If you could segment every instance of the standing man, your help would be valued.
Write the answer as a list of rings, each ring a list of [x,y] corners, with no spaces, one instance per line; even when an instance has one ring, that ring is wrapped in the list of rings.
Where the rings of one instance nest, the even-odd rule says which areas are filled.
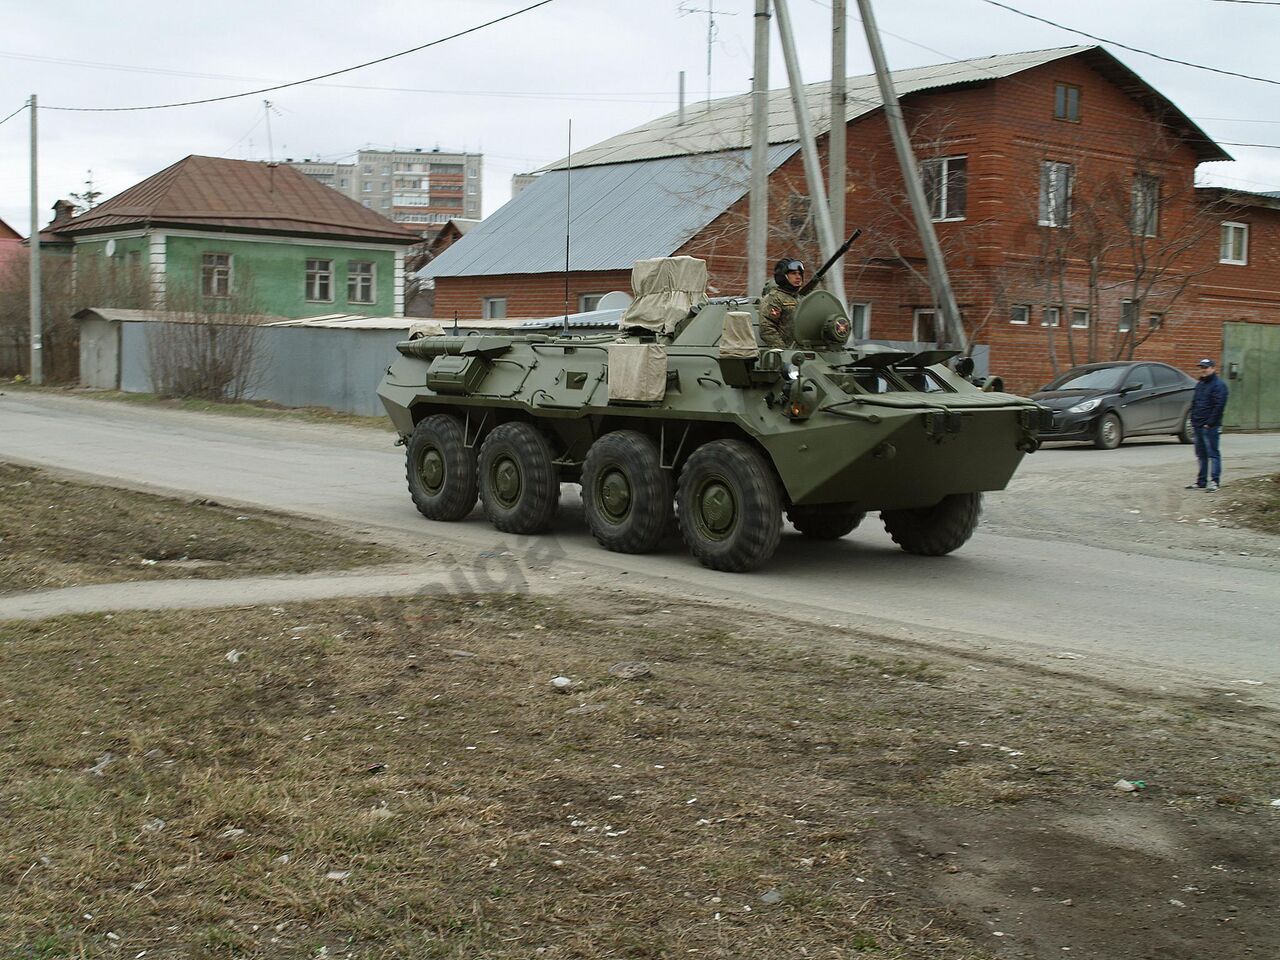
[[[1199,381],[1196,385],[1190,410],[1190,417],[1194,432],[1194,447],[1198,463],[1198,473],[1196,483],[1187,485],[1187,489],[1201,489],[1211,492],[1218,490],[1221,478],[1221,461],[1219,443],[1223,414],[1228,398],[1228,387],[1217,374],[1215,360],[1207,358],[1198,362]]]
[[[760,338],[767,348],[786,348],[793,343],[792,324],[797,304],[797,295],[804,282],[804,266],[801,261],[789,258],[778,261],[774,268],[773,281],[765,285],[760,306]]]

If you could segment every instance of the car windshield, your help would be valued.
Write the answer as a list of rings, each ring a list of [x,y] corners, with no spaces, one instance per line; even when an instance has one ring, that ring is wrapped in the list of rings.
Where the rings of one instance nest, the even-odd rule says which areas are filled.
[[[1126,368],[1120,367],[1106,367],[1087,370],[1070,371],[1051,383],[1046,390],[1107,390],[1116,388]]]

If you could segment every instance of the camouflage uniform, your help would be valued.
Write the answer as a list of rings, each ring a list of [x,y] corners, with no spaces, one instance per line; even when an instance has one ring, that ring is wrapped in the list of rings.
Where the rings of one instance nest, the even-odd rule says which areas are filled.
[[[786,348],[794,342],[792,325],[798,301],[795,295],[784,290],[775,283],[771,282],[765,286],[760,305],[759,321],[760,337],[765,346],[771,348]]]

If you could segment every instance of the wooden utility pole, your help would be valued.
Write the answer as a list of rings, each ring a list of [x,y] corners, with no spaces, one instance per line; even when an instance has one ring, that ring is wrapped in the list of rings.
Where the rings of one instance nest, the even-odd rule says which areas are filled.
[[[32,384],[39,385],[43,383],[42,321],[39,205],[38,201],[37,124],[37,96],[33,93],[29,99],[30,119],[30,217],[31,223],[29,244],[30,284],[29,304],[30,318],[30,376]]]

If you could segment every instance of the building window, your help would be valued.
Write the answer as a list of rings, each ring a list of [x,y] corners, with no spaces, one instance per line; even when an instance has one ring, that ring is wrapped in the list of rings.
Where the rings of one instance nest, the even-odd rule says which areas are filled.
[[[485,319],[505,319],[507,316],[507,298],[503,297],[486,297],[483,302],[483,315]]]
[[[935,221],[965,219],[967,187],[967,157],[961,156],[927,160],[920,165],[924,189],[930,209],[930,216]]]
[[[368,182],[363,182],[361,186],[362,192],[367,193],[372,192],[372,184]]]
[[[392,167],[389,165],[382,165],[382,176],[390,176],[392,173]]]
[[[467,193],[470,195],[476,195],[476,184],[468,184],[467,189]]]
[[[373,173],[373,169],[372,165],[366,164],[362,166],[363,173],[367,175],[371,175]]]
[[[1248,261],[1248,225],[1243,223],[1229,222],[1223,222],[1221,226],[1220,262],[1228,264],[1245,265]]]
[[[1124,333],[1130,333],[1133,329],[1137,311],[1135,301],[1128,299],[1121,300],[1121,317],[1118,328],[1119,332]]]
[[[590,294],[580,294],[578,298],[578,312],[590,312],[598,309],[598,304],[605,294],[592,293]]]
[[[944,342],[940,313],[933,309],[916,309],[913,313],[913,341],[919,343],[931,343],[941,347]]]
[[[1134,179],[1132,200],[1133,210],[1132,228],[1135,235],[1153,237],[1157,235],[1159,212],[1160,178],[1151,175],[1137,174]]]
[[[476,168],[473,167],[468,169],[467,174],[468,178],[477,178],[478,172]]]
[[[1058,306],[1044,306],[1042,312],[1041,327],[1056,327],[1060,326],[1061,310]]]
[[[850,341],[862,341],[870,338],[870,303],[850,303],[848,312],[851,323]]]
[[[1039,223],[1046,226],[1065,227],[1069,224],[1072,186],[1072,164],[1053,161],[1042,161],[1039,198]]]
[[[367,199],[366,199],[362,201],[364,207],[368,208],[371,207],[371,200]]]
[[[1080,93],[1080,88],[1074,85],[1058,82],[1055,86],[1055,98],[1054,115],[1056,119],[1079,123]]]
[[[1071,327],[1074,329],[1085,329],[1089,328],[1090,316],[1089,310],[1084,308],[1072,308],[1071,313]]]
[[[201,267],[201,291],[204,296],[224,298],[231,296],[232,262],[232,255],[224,253],[203,253]]]
[[[367,261],[349,261],[347,267],[347,298],[350,303],[371,304],[375,302],[375,263]]]
[[[1029,305],[1013,305],[1010,309],[1010,324],[1025,325],[1029,324],[1031,309]]]
[[[324,259],[307,259],[305,276],[306,300],[316,302],[331,302],[333,298],[332,293],[332,260]]]

